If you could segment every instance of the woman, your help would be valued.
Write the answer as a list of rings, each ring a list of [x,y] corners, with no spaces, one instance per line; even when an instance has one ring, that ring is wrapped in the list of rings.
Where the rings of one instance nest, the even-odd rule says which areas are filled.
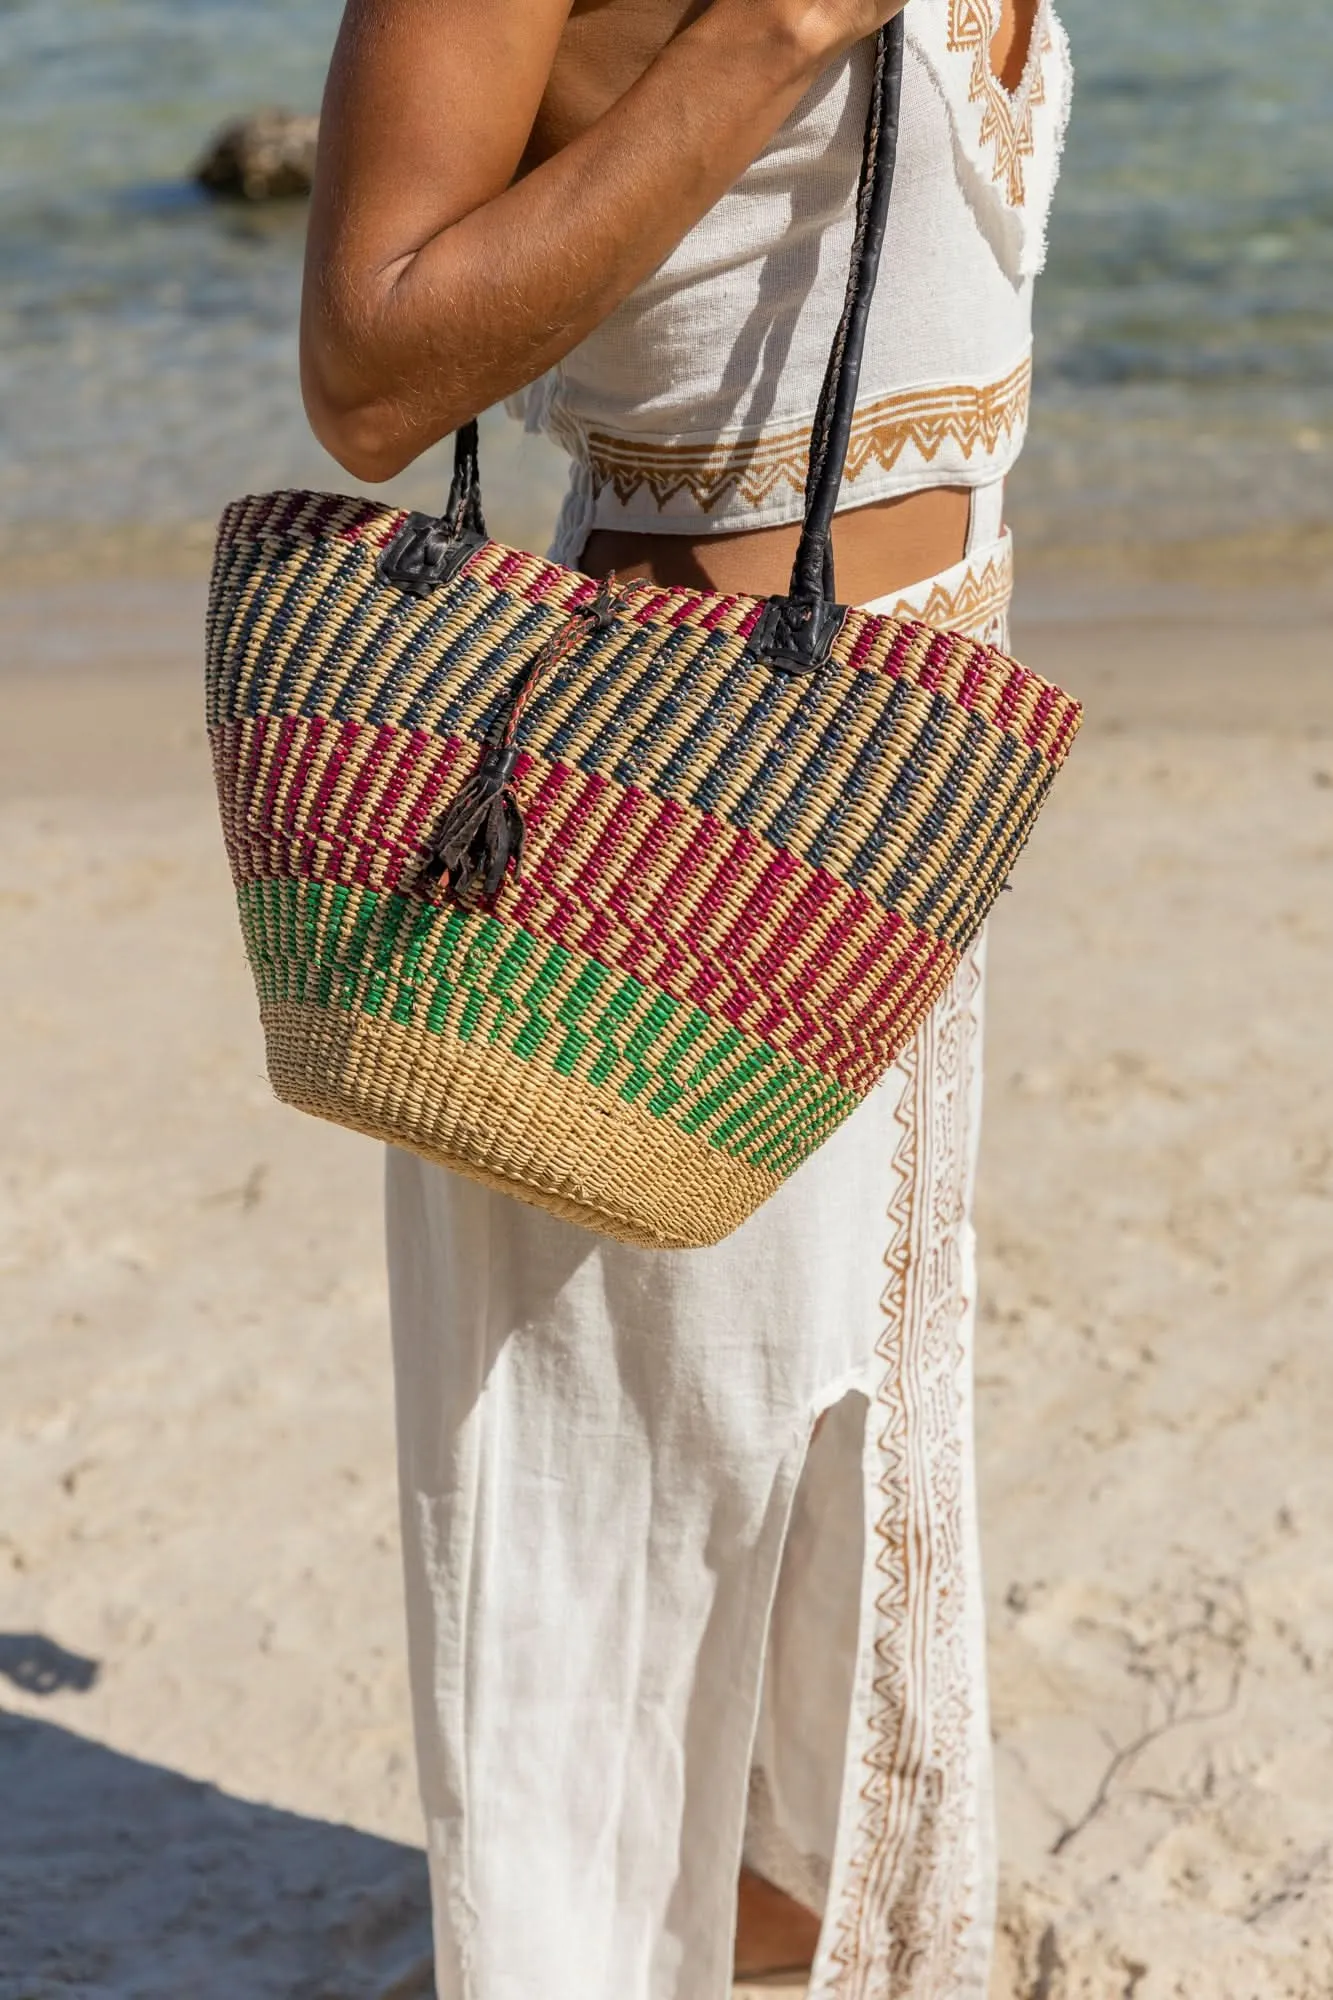
[[[714,1251],[656,1254],[613,1244],[402,1154],[388,1161],[388,1220],[414,1706],[431,1860],[440,2000],[717,2000],[732,1973],[807,1973],[816,1995],[982,2000],[993,1891],[983,1639],[970,1436],[971,1188],[979,1089],[981,963],[977,953],[880,1089],[754,1219]],[[350,0],[329,81],[312,218],[303,328],[304,393],[316,433],[352,473],[378,481],[501,397],[568,448],[573,474],[553,553],[581,569],[764,595],[785,587],[796,539],[808,428],[844,286],[874,33],[902,0]],[[1011,579],[1001,486],[1024,435],[1032,294],[1068,101],[1069,56],[1049,0],[910,0],[898,174],[834,541],[841,597],[1002,638]]]

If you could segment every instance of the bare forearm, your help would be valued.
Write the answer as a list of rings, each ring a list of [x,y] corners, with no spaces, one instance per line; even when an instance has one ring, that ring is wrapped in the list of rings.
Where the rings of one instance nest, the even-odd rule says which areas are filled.
[[[572,348],[650,272],[750,163],[838,47],[814,8],[792,7],[787,17],[749,0],[719,1],[668,45],[635,85],[584,133],[525,176],[435,229],[415,218],[421,241],[395,243],[341,242],[327,224],[312,239],[303,322],[303,372],[312,422],[331,449],[367,478],[389,476],[463,421],[538,375]]]

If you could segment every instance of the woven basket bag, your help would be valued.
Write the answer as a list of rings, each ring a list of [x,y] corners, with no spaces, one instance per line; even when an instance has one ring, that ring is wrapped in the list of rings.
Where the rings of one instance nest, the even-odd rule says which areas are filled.
[[[983,642],[835,604],[829,541],[892,177],[902,57],[900,18],[878,38],[847,296],[812,430],[804,528],[788,595],[765,600],[594,580],[487,539],[481,510],[475,424],[459,432],[449,505],[439,520],[346,497],[284,491],[232,503],[220,524],[209,605],[207,706],[221,812],[277,1095],[292,1105],[415,1152],[603,1233],[650,1247],[700,1247],[733,1231],[825,1140],[880,1078],[942,992],[1008,876],[1080,721],[1076,702]]]

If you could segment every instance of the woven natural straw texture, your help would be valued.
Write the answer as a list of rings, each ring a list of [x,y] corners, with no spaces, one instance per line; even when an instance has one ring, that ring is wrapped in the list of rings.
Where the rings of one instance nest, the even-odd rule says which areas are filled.
[[[570,627],[598,587],[577,573],[487,541],[453,580],[421,599],[377,578],[375,563],[406,517],[363,500],[282,492],[234,503],[221,522],[208,615],[208,713],[222,817],[278,1095],[292,1104],[404,1147],[625,1241],[670,1248],[710,1244],[736,1228],[831,1133],[887,1068],[944,987],[1008,875],[1080,721],[1076,702],[987,645],[911,622],[848,612],[827,667],[805,678],[776,673],[744,653],[760,601],[635,585],[617,591],[607,628]],[[477,769],[483,740],[538,654],[555,662],[523,698],[512,787],[527,827],[521,874],[507,873],[492,908],[422,886],[435,829]]]

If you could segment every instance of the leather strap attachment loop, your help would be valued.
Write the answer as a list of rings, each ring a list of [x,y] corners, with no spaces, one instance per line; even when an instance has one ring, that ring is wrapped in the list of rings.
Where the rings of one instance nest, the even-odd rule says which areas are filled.
[[[760,617],[747,640],[746,654],[776,671],[793,677],[811,674],[827,663],[834,640],[846,616],[847,608],[825,599],[803,600],[787,596],[773,596],[767,599]]]
[[[415,511],[408,516],[395,538],[381,553],[375,567],[380,580],[397,586],[422,599],[452,580],[487,538],[471,529],[452,535],[440,519]]]

